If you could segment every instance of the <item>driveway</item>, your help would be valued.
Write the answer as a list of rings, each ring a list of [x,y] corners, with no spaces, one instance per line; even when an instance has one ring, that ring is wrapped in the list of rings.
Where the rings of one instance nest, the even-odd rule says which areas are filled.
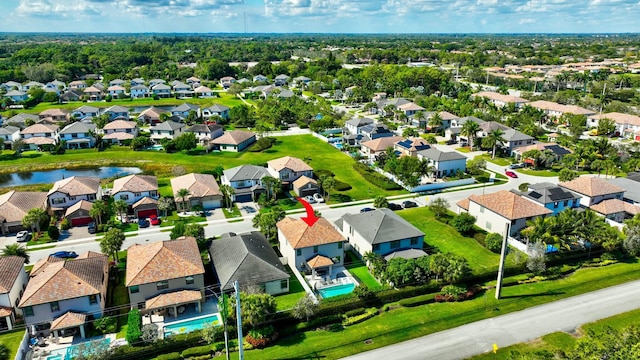
[[[254,202],[246,202],[244,203],[236,203],[237,208],[239,209],[242,216],[252,216],[256,214],[257,214],[259,208],[258,207]]]

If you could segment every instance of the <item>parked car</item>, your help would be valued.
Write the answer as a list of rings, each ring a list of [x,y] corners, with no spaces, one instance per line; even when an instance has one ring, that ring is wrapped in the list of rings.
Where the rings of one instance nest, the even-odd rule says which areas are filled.
[[[364,213],[372,211],[375,211],[375,209],[370,207],[365,207],[360,210],[360,213]]]
[[[524,163],[514,163],[516,164],[512,164],[507,168],[512,169],[526,168],[526,164]]]
[[[506,170],[505,173],[506,176],[513,178],[518,178],[518,176],[515,172],[510,170]]]
[[[92,222],[88,224],[88,232],[91,234],[95,234],[97,231],[97,226],[95,222]]]
[[[72,251],[57,251],[59,252],[52,253],[50,256],[56,257],[64,259],[74,259],[78,257],[78,255],[76,252]]]
[[[458,141],[454,139],[450,139],[446,141],[446,145],[453,145],[457,143]]]
[[[418,204],[416,202],[410,201],[407,200],[402,203],[402,207],[406,209],[409,208],[413,208],[418,207]]]
[[[151,215],[149,218],[150,224],[153,225],[159,225],[161,222],[160,217],[159,219],[157,215]]]
[[[138,224],[139,228],[145,228],[150,226],[150,223],[148,219],[144,218],[139,218],[138,220]]]
[[[403,207],[399,204],[395,203],[388,203],[388,208],[393,211],[401,210],[402,208]]]
[[[319,203],[324,203],[325,200],[324,200],[323,196],[318,193],[315,193],[313,196],[314,200]]]
[[[27,231],[21,231],[19,233],[18,231],[16,238],[18,243],[19,242],[26,242],[30,240],[31,234]]]
[[[304,199],[310,204],[316,203],[316,201],[314,197],[315,196],[307,195],[309,196],[305,196]]]

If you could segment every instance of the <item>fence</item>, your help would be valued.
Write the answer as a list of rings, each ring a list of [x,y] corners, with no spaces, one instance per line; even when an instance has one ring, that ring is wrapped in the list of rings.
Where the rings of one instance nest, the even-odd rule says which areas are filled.
[[[450,181],[420,185],[411,189],[410,192],[422,192],[438,190],[444,189],[457,186],[470,185],[475,183],[475,178],[468,178],[466,179],[462,179]]]
[[[26,354],[30,351],[29,344],[29,336],[28,331],[25,330],[24,335],[16,353],[15,360],[21,360],[26,359]]]

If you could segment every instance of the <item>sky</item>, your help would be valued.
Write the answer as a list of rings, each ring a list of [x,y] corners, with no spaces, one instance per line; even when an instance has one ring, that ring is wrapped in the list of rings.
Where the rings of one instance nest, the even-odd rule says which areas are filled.
[[[230,32],[235,33],[492,33],[607,33],[640,32],[640,0],[0,0],[0,12],[3,16],[0,26],[0,32],[78,32],[101,33],[173,33],[177,32],[198,33]]]

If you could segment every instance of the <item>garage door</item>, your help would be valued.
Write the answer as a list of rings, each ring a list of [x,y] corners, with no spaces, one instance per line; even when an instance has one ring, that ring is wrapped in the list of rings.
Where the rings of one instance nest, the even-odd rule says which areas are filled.
[[[207,201],[203,201],[202,205],[204,209],[208,210],[210,209],[214,209],[222,207],[222,205],[221,200],[211,200]]]
[[[249,202],[253,201],[251,194],[244,194],[240,195],[235,195],[235,202]]]
[[[94,220],[90,217],[80,217],[76,218],[72,218],[71,221],[71,226],[77,227],[75,226],[81,226],[86,225],[92,222]]]
[[[139,218],[143,218],[148,217],[152,215],[157,215],[157,210],[155,209],[149,209],[147,210],[142,210],[138,211],[138,216]]]

